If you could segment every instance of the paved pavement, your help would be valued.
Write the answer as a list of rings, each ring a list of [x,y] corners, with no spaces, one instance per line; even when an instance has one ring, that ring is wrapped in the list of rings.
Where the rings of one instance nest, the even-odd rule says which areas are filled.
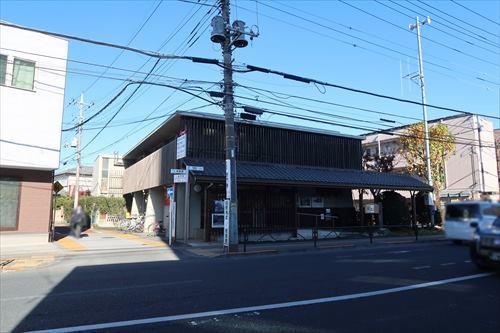
[[[467,246],[455,246],[447,242],[429,242],[414,244],[389,244],[372,247],[341,248],[318,251],[277,253],[263,256],[237,256],[209,258],[186,251],[166,248],[151,248],[146,251],[88,252],[56,261],[48,266],[26,271],[2,275],[0,331],[60,330],[71,331],[68,327],[81,326],[73,331],[101,332],[356,332],[369,330],[376,332],[496,332],[500,331],[500,276],[479,271],[469,260]]]

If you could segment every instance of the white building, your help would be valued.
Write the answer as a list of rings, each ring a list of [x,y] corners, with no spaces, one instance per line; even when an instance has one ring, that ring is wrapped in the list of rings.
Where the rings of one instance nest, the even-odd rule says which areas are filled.
[[[68,195],[73,197],[75,193],[76,183],[76,168],[69,169],[63,170],[55,172],[54,182],[56,181],[60,183],[64,188],[58,194],[64,195]],[[80,168],[79,187],[80,195],[84,195],[86,193],[91,193],[93,184],[93,166],[83,166]]]
[[[47,235],[51,214],[51,202],[53,171],[59,167],[61,132],[63,111],[68,44],[66,40],[43,34],[6,26],[0,22],[0,212],[0,230],[4,233],[20,232],[43,233]]]
[[[440,194],[443,201],[448,201],[454,198],[461,199],[479,199],[481,193],[490,193],[496,196],[499,192],[494,132],[492,123],[487,119],[474,115],[457,115],[429,121],[429,128],[438,123],[442,123],[448,126],[451,133],[455,136],[456,146],[455,152],[445,163],[445,182]],[[379,154],[379,146],[382,155],[387,154],[395,154],[394,171],[405,170],[407,161],[397,152],[402,148],[399,140],[400,136],[374,132],[367,134],[363,144],[365,154],[374,155]],[[387,129],[388,131],[402,134],[408,126]]]
[[[124,164],[121,156],[115,155],[99,155],[94,162],[93,175],[91,195],[96,196],[102,196],[115,197],[122,196],[123,192],[123,186],[122,182],[124,170]]]

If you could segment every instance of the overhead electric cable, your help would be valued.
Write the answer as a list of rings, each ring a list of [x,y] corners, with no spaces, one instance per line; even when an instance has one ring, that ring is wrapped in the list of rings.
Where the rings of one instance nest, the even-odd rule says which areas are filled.
[[[296,75],[278,71],[271,69],[250,65],[245,66],[250,70],[264,73],[268,74],[272,74],[282,76],[283,78],[305,83],[316,83],[322,85],[362,94],[385,99],[422,106],[423,104],[420,102],[415,101],[396,97],[372,92],[364,90],[331,83],[325,81],[321,81]],[[500,119],[500,117],[470,112],[463,110],[435,105],[430,104],[426,104],[426,106],[436,109],[447,111],[460,113],[465,114],[474,114],[489,118],[496,119]]]
[[[336,0],[346,5],[364,13],[375,18],[393,26],[408,33],[412,33],[411,31],[393,23],[388,20],[385,19],[371,13],[360,8],[355,6],[348,2],[343,0]],[[470,54],[462,51],[462,50],[452,47],[444,43],[435,40],[425,36],[422,36],[422,38],[442,47],[452,50],[456,52],[475,59],[478,60],[476,56]],[[489,62],[490,61],[484,60],[480,60],[480,61],[489,63],[498,66],[497,64]]]
[[[140,26],[134,34],[129,40],[126,45],[126,46],[130,46],[130,45],[135,39],[146,25],[152,17],[157,11],[163,2],[163,0],[160,0],[153,10],[146,19]],[[117,60],[122,56],[125,51],[126,50],[122,49],[119,54],[115,57],[109,66],[104,70],[102,74],[106,74],[110,67],[114,65]],[[101,78],[97,77],[86,89],[85,87],[84,92],[86,92],[92,88],[99,80]]]
[[[453,0],[450,0],[450,1],[459,6],[476,15],[490,22],[499,26],[500,26],[500,23],[493,20],[465,6],[461,4],[457,1]]]

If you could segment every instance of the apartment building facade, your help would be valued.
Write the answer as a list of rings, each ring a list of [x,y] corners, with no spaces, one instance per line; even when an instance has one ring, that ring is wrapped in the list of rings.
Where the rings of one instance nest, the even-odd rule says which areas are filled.
[[[482,193],[486,193],[496,198],[499,192],[498,167],[495,149],[495,140],[492,122],[482,117],[474,115],[457,115],[433,120],[428,123],[430,127],[439,123],[445,124],[454,136],[456,143],[456,149],[449,159],[445,161],[445,181],[440,195],[443,202],[454,200],[480,199]],[[398,134],[403,134],[409,126],[403,126],[386,130],[397,134],[393,135],[382,133],[368,133],[363,141],[364,155],[395,155],[394,164],[394,172],[400,172],[406,170],[406,162],[399,152],[402,148]]]
[[[43,34],[6,26],[0,23],[0,212],[0,230],[1,234],[16,233],[37,233],[48,236],[51,218],[52,188],[54,172],[59,166],[61,133],[63,110],[68,44],[66,40]]]
[[[115,155],[99,155],[96,159],[94,163],[92,175],[92,183],[91,196],[120,197],[123,195],[123,182],[124,164],[121,156]]]

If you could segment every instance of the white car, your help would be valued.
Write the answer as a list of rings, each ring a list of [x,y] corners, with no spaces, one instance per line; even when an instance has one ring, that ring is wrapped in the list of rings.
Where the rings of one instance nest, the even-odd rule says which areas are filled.
[[[475,228],[470,226],[471,222],[477,222],[479,228],[489,228],[495,220],[500,214],[500,204],[496,201],[465,201],[461,202],[455,202],[449,203],[446,207],[446,213],[444,227],[446,237],[455,243],[459,243],[463,241],[472,241],[474,237]]]

